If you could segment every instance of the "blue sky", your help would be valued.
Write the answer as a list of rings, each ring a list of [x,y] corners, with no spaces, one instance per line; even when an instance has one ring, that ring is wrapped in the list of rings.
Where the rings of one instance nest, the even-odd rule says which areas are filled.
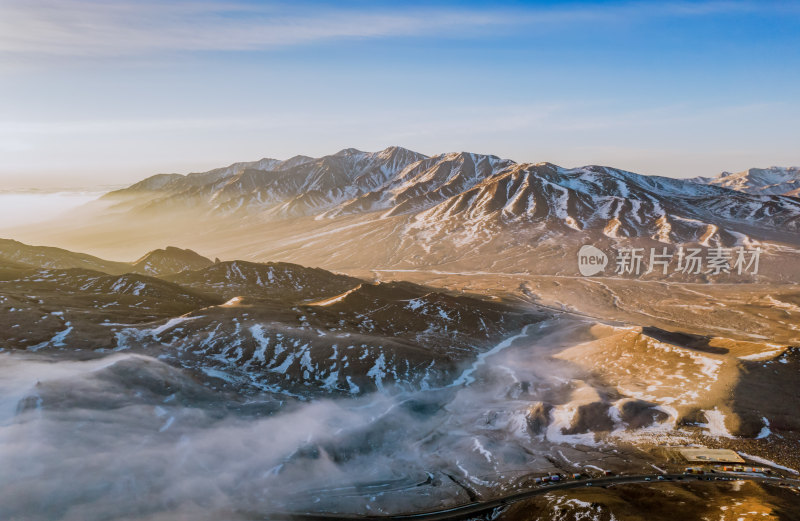
[[[686,177],[751,167],[800,163],[800,2],[410,2],[358,1],[332,2],[122,2],[87,0],[0,0],[0,188],[127,183],[158,172],[203,170],[241,160],[331,153],[349,146],[372,151],[396,144],[430,154],[463,150],[494,154],[520,161],[549,161],[568,166],[603,163],[644,173]]]

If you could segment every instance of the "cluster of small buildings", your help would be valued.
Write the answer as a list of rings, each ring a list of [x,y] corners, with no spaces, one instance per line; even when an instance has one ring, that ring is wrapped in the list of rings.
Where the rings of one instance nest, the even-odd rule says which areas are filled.
[[[753,467],[737,465],[735,466],[728,466],[714,467],[718,470],[725,472],[734,472],[757,473],[772,473],[771,469],[767,467]]]

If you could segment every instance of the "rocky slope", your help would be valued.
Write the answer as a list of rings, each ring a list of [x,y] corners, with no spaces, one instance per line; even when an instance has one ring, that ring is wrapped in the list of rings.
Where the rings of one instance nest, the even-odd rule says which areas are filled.
[[[223,387],[243,392],[259,389],[301,397],[332,393],[359,394],[390,386],[414,389],[448,385],[462,366],[510,334],[547,317],[547,313],[480,298],[444,293],[410,283],[370,283],[356,278],[286,263],[262,264],[231,260],[158,278],[139,274],[110,275],[80,268],[44,269],[7,263],[0,278],[1,349],[50,352],[75,350],[152,352]]]
[[[210,266],[214,262],[189,249],[182,249],[171,246],[151,251],[137,260],[131,263],[106,260],[90,255],[47,246],[36,246],[9,239],[0,239],[0,260],[7,266],[44,268],[61,270],[75,268],[98,271],[109,274],[122,274],[130,272],[153,276],[174,274],[187,270],[194,270]]]
[[[251,297],[289,302],[297,302],[339,294],[354,288],[364,281],[357,278],[336,274],[317,268],[310,268],[290,263],[256,263],[244,261],[228,261],[217,263],[203,269],[191,270],[167,276],[166,279],[189,288],[221,295],[227,299],[238,297]]]
[[[0,239],[0,260],[18,265],[33,266],[43,268],[62,269],[75,268],[92,269],[108,273],[123,273],[130,270],[130,264],[108,261],[89,255],[47,246],[34,246],[8,239]]]

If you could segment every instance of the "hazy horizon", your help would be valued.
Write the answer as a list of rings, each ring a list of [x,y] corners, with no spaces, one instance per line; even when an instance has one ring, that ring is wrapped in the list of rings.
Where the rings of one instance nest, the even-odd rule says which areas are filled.
[[[256,161],[266,158],[285,160],[293,156],[279,156],[272,154],[218,163],[199,163],[197,168],[186,170],[170,170],[144,171],[140,174],[134,173],[117,178],[115,183],[109,184],[106,179],[98,179],[77,175],[73,177],[42,178],[37,176],[19,177],[10,177],[0,188],[0,198],[7,195],[46,195],[62,193],[67,194],[94,193],[98,195],[130,185],[152,176],[160,174],[177,174],[184,175],[226,167],[235,163]],[[565,168],[577,168],[596,165],[624,169],[638,174],[682,178],[699,176],[714,177],[724,172],[739,172],[752,168],[789,167],[798,168],[796,164],[776,164],[754,165],[735,170],[721,170],[710,172],[695,172],[691,175],[676,176],[655,172],[645,172],[622,168],[615,164],[590,163],[580,164],[564,164],[546,160],[522,161],[512,157],[501,157],[501,159],[509,159],[518,163],[552,163]],[[462,152],[477,153],[471,150],[457,150],[426,153],[416,149],[408,149],[431,156]],[[350,147],[344,147],[312,157],[328,156]],[[361,150],[367,152],[377,152],[383,149]],[[497,155],[487,151],[486,155]],[[301,153],[296,155],[310,155]]]

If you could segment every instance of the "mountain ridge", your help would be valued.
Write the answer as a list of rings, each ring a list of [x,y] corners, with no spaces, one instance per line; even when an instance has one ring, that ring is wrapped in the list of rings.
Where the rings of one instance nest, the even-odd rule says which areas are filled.
[[[283,161],[261,160],[183,176],[155,177],[105,195],[76,225],[69,220],[32,231],[27,242],[47,242],[118,259],[134,255],[127,237],[136,236],[140,248],[157,248],[174,242],[221,257],[255,261],[280,261],[320,267],[359,276],[376,268],[499,271],[576,275],[576,267],[554,259],[573,257],[583,243],[614,249],[633,246],[643,248],[761,248],[764,254],[778,258],[762,265],[772,271],[769,277],[791,278],[796,271],[787,255],[800,245],[800,200],[791,196],[749,193],[694,180],[645,175],[605,166],[562,167],[552,163],[520,163],[493,155],[458,152],[429,156],[396,146],[376,152],[347,149],[319,158],[300,156]]]
[[[190,249],[182,249],[172,246],[167,246],[166,248],[153,250],[132,263],[135,272],[150,275],[163,275],[177,273],[186,270],[198,269],[210,266],[214,264],[214,262]]]
[[[409,389],[448,384],[466,362],[505,336],[528,325],[550,318],[551,312],[532,306],[443,290],[408,282],[374,282],[289,263],[254,263],[234,259],[169,274],[111,274],[84,268],[26,267],[9,261],[5,276],[0,276],[0,342],[2,349],[50,353],[68,350],[151,352],[216,385],[232,386],[243,392],[277,392],[286,396],[355,395],[394,385]],[[19,246],[26,251],[40,251],[37,247]],[[60,251],[49,247],[44,253]]]
[[[697,241],[710,231],[725,227],[721,220],[797,231],[800,206],[796,201],[773,194],[751,194],[711,183],[644,175],[603,166],[565,168],[549,163],[519,163],[494,156],[462,152],[427,156],[397,146],[372,153],[349,149],[286,168],[271,162],[271,170],[227,168],[226,176],[198,186],[191,176],[207,175],[221,170],[212,170],[205,174],[192,174],[166,184],[158,190],[159,196],[139,201],[139,210],[149,212],[172,208],[180,210],[189,205],[198,207],[207,215],[255,216],[262,220],[277,220],[311,216],[322,220],[346,215],[379,212],[385,217],[428,212],[439,217],[466,212],[473,221],[478,213],[492,213],[501,208],[504,216],[557,222],[563,229],[598,229],[611,238],[637,236],[668,240],[671,233],[676,235],[674,243]],[[137,184],[109,194],[108,199],[138,191]],[[719,237],[720,243],[737,243],[734,234]],[[690,197],[692,205],[680,203]]]
[[[772,166],[767,168],[752,168],[739,172],[723,172],[715,177],[697,177],[690,180],[698,183],[723,187],[751,194],[770,195],[784,195],[796,197],[800,194],[800,167],[796,166],[786,167]]]

